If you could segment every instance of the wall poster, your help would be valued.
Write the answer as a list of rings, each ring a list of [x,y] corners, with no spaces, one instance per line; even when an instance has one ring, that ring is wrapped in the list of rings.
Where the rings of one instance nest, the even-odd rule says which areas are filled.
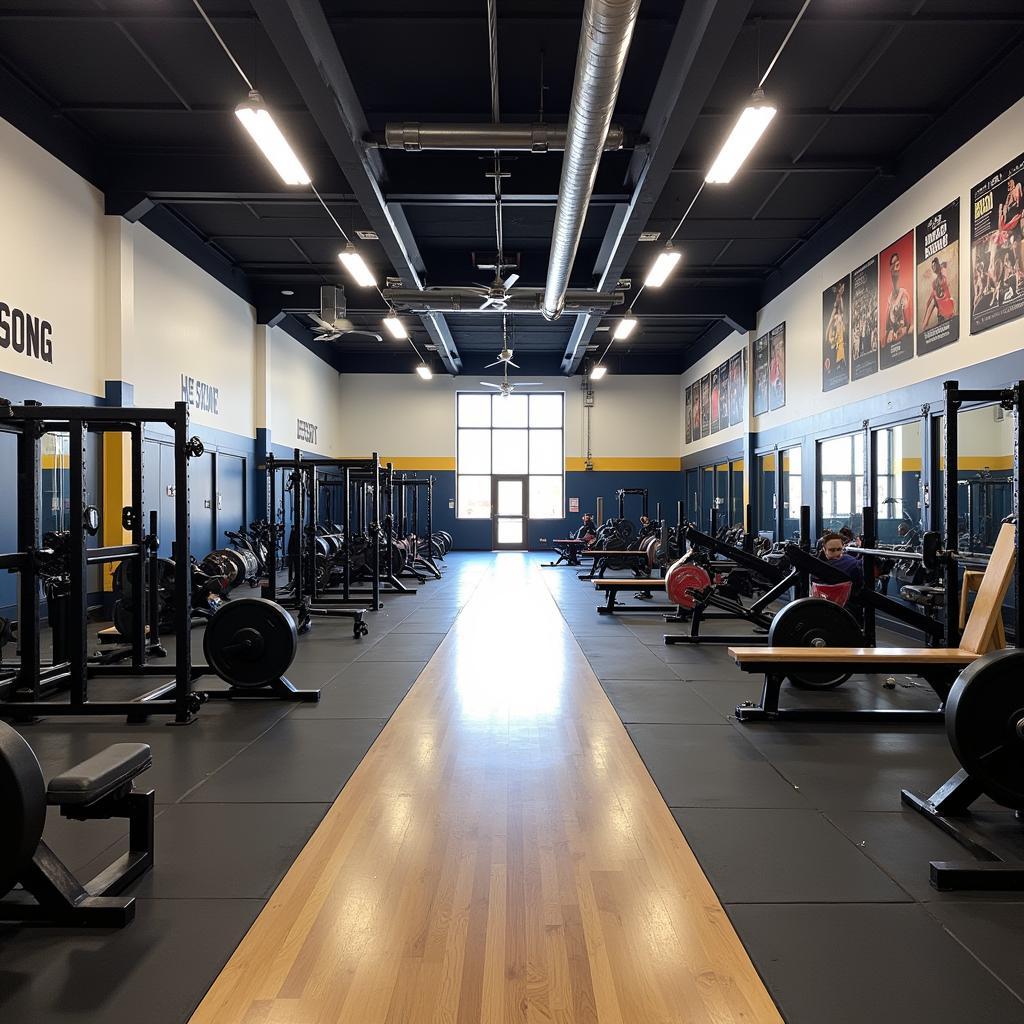
[[[730,374],[730,418],[732,424],[737,425],[743,422],[745,402],[744,361],[745,350],[740,350],[729,360]]]
[[[691,385],[692,396],[691,401],[692,437],[694,441],[700,440],[702,435],[701,428],[702,415],[701,411],[700,390],[700,383],[699,380]]]
[[[710,425],[711,433],[717,432],[720,427],[720,377],[719,368],[715,367],[711,372],[711,406]]]
[[[729,360],[726,360],[719,368],[720,398],[719,402],[720,428],[724,429],[731,425],[730,380],[730,371]]]
[[[784,322],[771,330],[769,334],[768,399],[769,407],[772,411],[783,408],[786,403],[786,324]]]
[[[959,224],[960,202],[958,198],[916,228],[917,266],[916,270],[917,338],[917,352],[919,356],[957,341],[959,336],[960,294],[959,269]]]
[[[971,238],[972,294],[971,333],[976,333],[1017,318],[1024,314],[1024,230],[1021,223],[1021,216],[1024,209],[1021,175],[1024,171],[1024,156],[1020,156],[971,189]]]
[[[690,444],[693,439],[692,386],[687,386],[685,390],[685,399],[684,403],[685,417],[685,425],[684,432],[686,444]]]
[[[706,374],[701,380],[700,384],[701,404],[701,436],[706,437],[710,435],[711,397],[711,385],[710,374]]]
[[[885,369],[912,358],[914,354],[914,305],[911,291],[906,287],[914,262],[914,234],[911,230],[879,254],[879,363],[881,368]]]
[[[878,295],[879,291],[878,268],[878,258],[874,256],[860,267],[853,271],[851,278],[851,300],[852,326],[851,337],[852,359],[852,380],[858,380],[878,372]]]
[[[849,351],[850,317],[849,308],[850,274],[822,292],[822,391],[829,391],[845,385],[849,382]]]
[[[753,365],[754,370],[753,415],[759,416],[769,411],[768,379],[769,357],[769,335],[765,334],[755,340],[754,344]]]

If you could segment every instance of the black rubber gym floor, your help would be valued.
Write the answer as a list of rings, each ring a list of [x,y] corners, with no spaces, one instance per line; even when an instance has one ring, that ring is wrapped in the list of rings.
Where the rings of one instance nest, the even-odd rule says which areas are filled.
[[[969,860],[965,850],[900,803],[901,787],[929,794],[958,768],[942,726],[795,723],[742,725],[734,719],[736,704],[759,697],[762,678],[737,670],[723,646],[665,646],[662,635],[687,628],[666,623],[657,615],[598,616],[599,595],[570,569],[539,569],[727,912],[788,1024],[863,1024],[867,1021],[940,1024],[1024,1021],[1024,894],[941,893],[929,887],[929,860]],[[884,689],[881,678],[855,677],[837,690],[819,693],[784,689],[780,704],[929,708],[938,705],[933,692],[919,681],[899,676],[895,690]],[[1024,829],[1007,810],[980,801],[978,818],[1024,854]],[[737,632],[735,624],[715,622],[706,631]],[[907,639],[893,635],[879,641],[906,645]]]
[[[632,738],[789,1024],[863,1024],[868,1021],[933,1024],[1024,1021],[1024,896],[940,894],[928,885],[928,860],[964,858],[960,848],[899,803],[901,786],[929,793],[957,768],[941,726],[740,725],[731,716],[737,701],[757,698],[761,679],[737,671],[722,648],[665,647],[660,616],[598,616],[599,595],[570,569],[540,569],[547,556],[531,555]],[[93,1020],[111,1024],[178,1024],[186,1020],[497,556],[452,553],[444,580],[427,583],[416,597],[388,597],[384,612],[369,616],[371,636],[354,642],[348,622],[317,621],[289,675],[298,685],[324,687],[320,704],[207,704],[191,727],[127,726],[120,720],[46,720],[23,728],[48,776],[120,739],[151,743],[155,765],[140,781],[157,790],[156,868],[133,889],[140,901],[134,923],[120,931],[0,927],[0,1020],[38,1024]],[[121,849],[120,823],[75,823],[52,817],[45,837],[83,878]],[[932,691],[901,678],[895,691],[882,690],[878,680],[857,679],[828,694],[783,693],[789,701],[934,707]],[[1020,827],[1007,812],[989,804],[980,815],[1003,835],[1017,840]]]
[[[300,639],[299,652],[288,678],[298,685],[323,687],[319,704],[265,702],[207,703],[195,723],[185,727],[167,726],[165,718],[130,726],[121,719],[47,719],[22,727],[48,778],[115,741],[141,741],[153,748],[153,767],[138,780],[138,786],[157,790],[155,867],[129,891],[138,898],[135,921],[122,930],[0,926],[0,1019],[6,1024],[56,1024],[84,1020],[115,1024],[179,1024],[187,1020],[386,722],[418,676],[491,563],[487,558],[451,553],[443,580],[429,582],[414,596],[386,596],[384,610],[367,616],[371,634],[358,642],[352,638],[350,620],[317,620],[311,633]],[[120,822],[70,822],[51,813],[43,837],[81,878],[89,878],[122,851],[127,835]],[[90,685],[93,697],[118,696],[141,687],[112,680]],[[201,658],[201,631],[194,632],[194,647]]]

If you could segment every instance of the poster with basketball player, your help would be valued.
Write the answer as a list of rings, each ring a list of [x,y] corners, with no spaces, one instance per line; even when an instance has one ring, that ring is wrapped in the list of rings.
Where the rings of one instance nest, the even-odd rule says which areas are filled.
[[[959,336],[959,209],[959,198],[918,226],[916,230],[916,251],[917,255],[916,286],[917,321],[916,325],[917,355],[922,355],[957,341]]]
[[[694,441],[700,440],[702,435],[702,421],[700,387],[700,381],[698,380],[691,385],[692,395],[692,405],[691,409],[692,423],[692,436]]]
[[[719,401],[720,428],[724,429],[731,425],[730,380],[729,360],[726,360],[719,368],[720,403]]]
[[[971,190],[971,245],[972,287],[971,332],[975,333],[1020,317],[1024,312],[1024,228],[1021,223],[1024,200],[1021,177],[1024,172],[1024,156],[1020,156]]]
[[[912,358],[914,354],[914,302],[910,285],[911,269],[914,264],[914,234],[911,230],[879,254],[879,295],[878,299],[879,319],[879,364],[882,369],[886,369]]]
[[[701,436],[706,437],[710,436],[711,399],[711,385],[710,374],[706,374],[701,380],[700,384],[701,402]]]
[[[738,425],[743,422],[745,410],[744,353],[742,349],[732,357],[729,362],[730,389],[729,393],[730,403],[730,420],[733,425]]]
[[[850,379],[849,358],[850,315],[849,310],[850,274],[823,291],[822,306],[822,389],[827,392],[848,384]]]
[[[711,404],[710,425],[711,433],[719,432],[720,426],[720,375],[719,368],[716,368],[711,371]]]
[[[685,390],[684,411],[685,409],[685,424],[684,429],[685,443],[690,444],[693,440],[692,399],[692,387],[688,386]]]
[[[852,359],[851,372],[853,380],[858,380],[878,372],[878,258],[874,256],[851,274],[851,341]]]
[[[784,322],[771,330],[769,334],[768,395],[768,404],[771,411],[783,408],[786,403],[786,326]]]
[[[769,411],[768,379],[769,359],[769,335],[765,334],[755,340],[753,359],[754,374],[753,415],[758,416]]]

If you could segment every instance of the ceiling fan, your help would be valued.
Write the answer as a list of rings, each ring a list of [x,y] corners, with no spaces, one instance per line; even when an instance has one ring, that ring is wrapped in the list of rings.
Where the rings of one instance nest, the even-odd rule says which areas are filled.
[[[345,338],[360,337],[366,340],[381,342],[383,337],[376,332],[356,328],[346,316],[347,309],[343,287],[324,285],[321,289],[321,307],[319,313],[310,312],[306,314],[314,323],[313,331],[317,341],[329,342]]]
[[[504,378],[500,384],[482,381],[478,382],[483,386],[496,389],[502,397],[508,397],[514,393],[515,388],[520,387],[543,386],[543,382],[530,382],[510,381],[508,377],[508,369],[509,361],[505,360]]]
[[[505,364],[510,365],[518,369],[519,366],[513,362],[513,349],[509,343],[508,328],[508,318],[503,316],[502,324],[503,334],[502,348],[499,353],[496,361],[486,365],[485,368],[489,368]]]

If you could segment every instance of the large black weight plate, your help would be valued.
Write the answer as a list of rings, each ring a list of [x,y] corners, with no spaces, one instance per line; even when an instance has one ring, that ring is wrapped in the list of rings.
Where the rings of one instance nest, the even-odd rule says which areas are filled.
[[[239,598],[224,603],[206,625],[203,643],[206,660],[217,675],[235,687],[245,689],[263,687],[284,676],[296,655],[298,642],[296,625],[290,614],[275,602],[260,598]]]
[[[4,826],[0,833],[0,896],[6,895],[33,856],[42,835],[46,814],[46,797],[42,773],[35,755],[23,737],[10,726],[0,722],[0,806],[3,810]]]
[[[829,601],[819,598],[802,598],[789,603],[774,617],[769,630],[769,647],[855,647],[863,645],[863,635],[857,622],[847,610]],[[815,671],[797,667],[787,673],[789,680],[797,687],[809,689],[829,689],[839,686],[849,678],[851,673],[838,673],[834,671]]]
[[[945,719],[947,734],[953,750],[962,767],[980,784],[986,795],[1002,805],[1017,810],[1024,810],[1024,688],[1021,683],[1024,666],[1024,649],[1010,649],[990,653],[967,666],[960,674],[945,704]]]

